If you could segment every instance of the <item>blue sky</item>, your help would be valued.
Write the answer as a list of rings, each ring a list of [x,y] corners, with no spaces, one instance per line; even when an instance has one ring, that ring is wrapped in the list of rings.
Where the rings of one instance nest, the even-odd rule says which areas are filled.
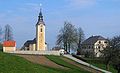
[[[105,37],[112,37],[116,35],[120,35],[120,0],[0,0],[0,26],[4,28],[5,25],[8,24],[12,26],[13,30],[14,38],[17,42],[17,46],[18,48],[22,47],[22,46],[26,40],[29,40],[34,38],[35,36],[35,26],[37,22],[39,10],[40,10],[40,4],[42,4],[42,10],[46,27],[46,40],[49,45],[50,48],[56,45],[55,44],[57,34],[64,23],[64,21],[69,21],[74,25],[77,27],[81,27],[84,31],[86,38],[92,35],[101,35]]]

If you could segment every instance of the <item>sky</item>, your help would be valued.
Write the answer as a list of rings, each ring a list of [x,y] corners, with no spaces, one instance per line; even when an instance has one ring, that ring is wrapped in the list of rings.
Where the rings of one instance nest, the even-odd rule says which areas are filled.
[[[21,48],[25,42],[25,41],[34,39],[36,34],[36,29],[35,25],[36,25],[38,19],[38,15],[40,10],[40,5],[42,4],[41,9],[42,7],[42,12],[44,17],[44,21],[46,25],[46,42],[48,43],[48,47],[51,48],[55,46],[57,35],[59,32],[59,31],[64,24],[64,21],[68,21],[72,23],[72,24],[76,26],[76,28],[81,27],[83,30],[85,34],[86,38],[87,38],[93,35],[100,35],[107,38],[108,37],[112,37],[118,35],[120,35],[120,0],[0,0],[0,25],[3,29],[4,31],[4,27],[7,23],[8,24],[12,27],[13,31],[14,39],[17,43],[17,48]]]

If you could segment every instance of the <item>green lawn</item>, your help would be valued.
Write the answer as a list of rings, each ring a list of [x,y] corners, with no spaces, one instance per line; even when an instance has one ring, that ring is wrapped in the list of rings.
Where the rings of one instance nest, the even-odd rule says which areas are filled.
[[[98,60],[99,61],[91,59],[90,61],[90,59],[86,59],[88,63],[89,63],[93,65],[102,69],[106,70],[106,67],[104,63]],[[114,69],[113,66],[110,66],[110,71],[113,73],[117,73],[117,70]]]
[[[7,54],[0,52],[0,73],[59,73],[57,72],[63,73],[61,72],[60,71],[60,70],[50,68],[46,67],[36,64],[34,64],[20,57],[9,54]]]
[[[84,71],[84,70],[80,68],[70,64],[61,59],[62,56],[52,56],[54,55],[51,56],[47,55],[46,57],[52,61],[56,63],[65,67],[71,68],[68,70],[68,73],[91,73],[87,71]]]
[[[0,53],[0,73],[90,73],[88,72],[83,70],[73,69],[65,70],[53,68],[48,67],[40,65],[41,64],[36,64],[32,63],[29,61],[21,57],[16,56],[14,55],[1,52]],[[59,59],[59,57],[54,58],[57,59],[55,60],[64,64],[65,64],[66,68],[67,67],[73,68],[74,66],[64,62],[61,62],[63,60]]]

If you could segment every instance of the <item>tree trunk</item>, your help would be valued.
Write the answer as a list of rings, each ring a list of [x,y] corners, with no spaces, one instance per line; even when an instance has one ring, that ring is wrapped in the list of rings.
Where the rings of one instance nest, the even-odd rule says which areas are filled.
[[[65,51],[68,52],[67,45],[67,43],[64,43]]]
[[[78,44],[78,50],[79,48],[79,42]]]
[[[79,50],[81,46],[81,44],[80,46],[81,42],[79,39],[78,48]]]
[[[118,69],[118,73],[120,73],[120,69]]]
[[[106,65],[106,68],[109,72],[109,63],[110,63],[109,61]]]
[[[70,53],[70,44],[68,44],[69,50],[69,55]]]
[[[64,49],[66,52],[66,47],[64,42]]]

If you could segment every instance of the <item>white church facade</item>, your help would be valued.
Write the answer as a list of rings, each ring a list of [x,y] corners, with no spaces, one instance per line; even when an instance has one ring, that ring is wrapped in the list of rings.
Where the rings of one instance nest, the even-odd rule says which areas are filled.
[[[43,18],[43,16],[41,11],[41,9],[38,17],[38,20],[36,26],[36,37],[32,40],[27,40],[24,44],[22,48],[22,50],[36,51],[43,51],[47,50],[47,43],[45,41],[45,24]]]

